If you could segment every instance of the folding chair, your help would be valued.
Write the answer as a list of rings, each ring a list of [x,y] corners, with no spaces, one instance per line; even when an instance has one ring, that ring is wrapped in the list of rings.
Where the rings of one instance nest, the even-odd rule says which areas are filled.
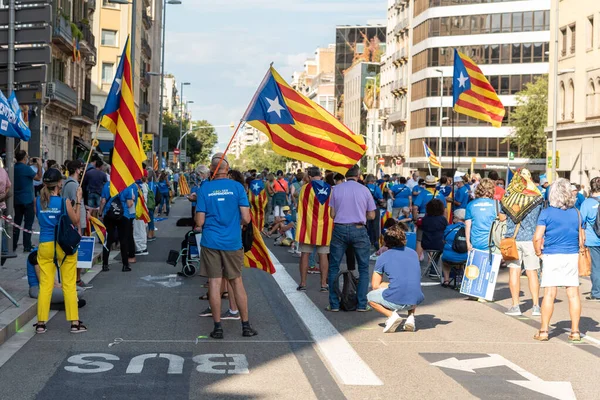
[[[466,263],[462,262],[463,263],[456,263],[446,262],[446,264],[450,266],[450,279],[449,283],[451,284],[454,289],[458,289],[461,285],[464,273],[464,268]]]
[[[437,280],[441,280],[442,278],[441,270],[438,264],[442,252],[437,250],[424,250],[428,257],[428,262],[426,268],[422,272],[422,277],[429,275],[432,279]],[[431,269],[434,271],[430,273]]]

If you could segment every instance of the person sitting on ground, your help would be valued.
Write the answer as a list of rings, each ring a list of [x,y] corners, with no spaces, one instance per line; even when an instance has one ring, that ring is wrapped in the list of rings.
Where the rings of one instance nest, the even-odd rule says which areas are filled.
[[[403,320],[397,313],[402,310],[408,310],[408,317],[403,327],[404,331],[416,331],[415,317],[416,307],[423,302],[424,298],[421,288],[421,271],[417,253],[406,246],[406,234],[398,224],[389,228],[384,235],[384,241],[389,250],[380,256],[376,262],[372,279],[372,291],[368,293],[367,298],[371,307],[388,318],[383,333],[394,332]],[[382,281],[384,273],[388,278],[390,283]]]
[[[27,268],[27,276],[29,287],[29,296],[34,299],[38,298],[40,287],[39,278],[40,280],[40,268],[37,259],[37,250],[34,250],[28,255],[26,264]],[[64,294],[62,290],[62,285],[57,278],[55,279],[51,299],[51,306],[60,310],[65,310],[65,305]],[[85,290],[81,287],[76,287],[78,302],[78,308],[82,308],[86,305],[86,301],[82,298]]]
[[[453,246],[457,234],[460,229],[465,227],[464,221],[466,212],[465,208],[454,211],[453,218],[454,223],[447,226],[443,233],[444,237],[444,246],[442,256],[443,280],[442,287],[448,287],[450,282],[450,272],[453,265],[465,264],[468,256],[468,252],[460,253],[456,252]]]
[[[294,243],[295,231],[295,222],[289,206],[283,206],[284,217],[277,222],[273,227],[269,233],[268,238],[276,231],[281,235],[277,239],[275,244],[286,245],[290,246]]]

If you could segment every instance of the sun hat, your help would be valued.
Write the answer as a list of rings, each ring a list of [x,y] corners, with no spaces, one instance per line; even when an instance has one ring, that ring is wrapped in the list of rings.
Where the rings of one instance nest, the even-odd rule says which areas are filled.
[[[290,207],[288,206],[284,206],[282,209],[282,211],[290,211]]]
[[[437,184],[437,178],[431,175],[427,175],[425,179],[425,185],[432,186]]]

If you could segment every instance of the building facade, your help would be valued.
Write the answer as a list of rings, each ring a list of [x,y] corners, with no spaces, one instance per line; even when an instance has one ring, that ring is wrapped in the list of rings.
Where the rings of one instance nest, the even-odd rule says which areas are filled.
[[[236,158],[239,158],[247,147],[258,144],[263,144],[269,141],[268,137],[263,133],[255,128],[249,125],[245,124],[241,130],[237,134],[232,143],[228,152],[230,154],[235,155]]]
[[[315,49],[315,56],[305,61],[303,70],[294,72],[292,76],[291,86],[296,90],[315,102],[320,105],[333,115],[335,112],[335,93],[334,76],[335,54],[335,45],[331,44],[327,47]]]
[[[600,175],[600,89],[600,2],[593,0],[561,0],[559,4],[558,49],[555,48],[553,39],[550,48],[551,55],[558,51],[558,72],[551,64],[549,80],[549,106],[548,127],[549,137],[547,155],[552,156],[551,133],[554,115],[554,82],[558,78],[557,127],[557,150],[559,154],[559,162],[557,168],[559,175],[588,187],[591,179]],[[554,17],[551,22],[551,30],[553,36],[556,28]],[[552,16],[557,11],[553,7]]]
[[[476,170],[497,169],[508,162],[509,152],[514,152],[514,163],[520,165],[528,164],[533,170],[546,168],[539,160],[531,160],[520,157],[519,148],[506,139],[512,131],[510,124],[510,115],[516,104],[515,94],[521,90],[525,84],[548,72],[550,28],[550,0],[487,0],[469,0],[458,2],[451,0],[415,0],[412,6],[412,18],[409,22],[408,34],[411,39],[409,85],[410,102],[409,132],[406,138],[407,162],[410,168],[426,171],[428,166],[423,147],[424,140],[434,152],[439,153],[440,136],[442,164],[448,169],[444,173],[451,173],[450,166],[466,169],[473,163]],[[452,111],[452,92],[453,52],[455,48],[467,55],[478,64],[498,94],[506,110],[502,128],[494,128],[489,124]],[[443,94],[441,89],[443,78]]]

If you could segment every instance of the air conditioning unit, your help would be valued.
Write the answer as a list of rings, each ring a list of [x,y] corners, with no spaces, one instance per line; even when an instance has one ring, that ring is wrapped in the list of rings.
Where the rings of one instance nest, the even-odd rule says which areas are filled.
[[[46,97],[49,99],[53,99],[55,96],[56,88],[56,84],[53,82],[48,82],[46,85]]]

